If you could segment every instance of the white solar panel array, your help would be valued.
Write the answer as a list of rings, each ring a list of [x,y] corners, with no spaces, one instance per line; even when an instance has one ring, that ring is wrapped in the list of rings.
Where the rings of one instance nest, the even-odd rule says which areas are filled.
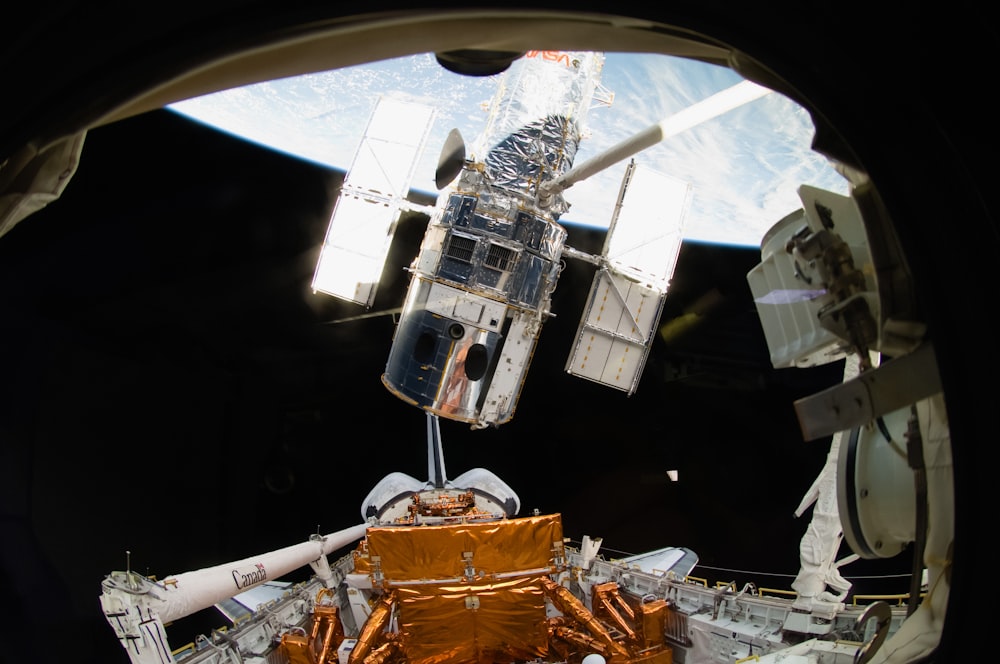
[[[346,175],[341,192],[334,209],[312,282],[312,289],[369,307],[373,303],[399,217],[404,206],[418,157],[422,151],[434,119],[435,111],[432,107],[382,96],[377,103],[351,166]]]
[[[602,254],[603,259],[595,275],[575,341],[566,365],[567,372],[632,394],[636,389],[650,349],[671,278],[675,269],[683,236],[683,224],[690,197],[690,184],[646,168],[641,169],[634,161],[628,165]]]

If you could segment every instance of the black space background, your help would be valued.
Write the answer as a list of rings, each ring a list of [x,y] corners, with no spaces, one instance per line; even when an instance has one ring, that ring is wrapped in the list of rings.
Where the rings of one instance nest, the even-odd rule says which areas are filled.
[[[58,633],[60,661],[127,661],[99,607],[100,582],[110,571],[124,568],[128,549],[133,569],[159,578],[298,543],[318,530],[327,533],[361,522],[360,503],[377,481],[394,470],[426,478],[424,413],[388,394],[380,382],[394,327],[388,315],[332,325],[326,322],[364,312],[308,288],[342,174],[279,155],[198,125],[165,110],[90,132],[79,171],[62,197],[0,239],[0,554],[5,643],[31,650]],[[788,588],[798,567],[798,543],[810,518],[792,514],[825,460],[830,440],[803,442],[792,402],[840,380],[842,363],[809,370],[773,370],[744,275],[761,260],[757,249],[685,242],[663,316],[663,323],[710,299],[716,304],[671,345],[657,339],[637,393],[631,396],[566,375],[563,369],[594,268],[568,261],[513,421],[496,429],[472,432],[466,424],[441,421],[448,475],[486,466],[511,485],[521,498],[522,511],[561,512],[567,537],[603,536],[605,556],[672,545],[690,547],[701,556],[695,574],[713,581],[755,580],[762,586]],[[415,215],[400,224],[375,309],[398,307],[426,219]],[[569,245],[599,253],[604,234],[570,226]],[[847,577],[907,569],[909,559],[845,567]],[[906,578],[887,586],[859,578],[858,592],[906,592]],[[667,482],[667,469],[678,469],[680,482]],[[168,630],[173,648],[187,641]]]

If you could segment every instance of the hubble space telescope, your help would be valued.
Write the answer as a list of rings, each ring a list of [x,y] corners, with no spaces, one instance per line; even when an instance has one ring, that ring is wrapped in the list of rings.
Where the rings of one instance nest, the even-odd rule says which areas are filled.
[[[111,573],[102,584],[101,609],[134,664],[256,662],[368,664],[383,662],[597,662],[665,664],[675,661],[799,661],[910,662],[936,647],[948,598],[954,503],[948,426],[933,352],[917,309],[911,279],[881,202],[864,174],[842,166],[852,190],[848,197],[804,185],[798,189],[803,207],[780,220],[763,238],[760,264],[747,275],[775,368],[811,366],[843,359],[858,360],[858,371],[842,383],[795,402],[804,440],[832,436],[831,454],[797,512],[817,503],[802,544],[793,598],[764,596],[752,584],[701,586],[689,577],[698,555],[680,546],[610,561],[598,559],[599,539],[568,547],[558,513],[517,518],[521,501],[510,487],[483,467],[447,479],[438,417],[482,428],[508,422],[514,412],[565,257],[588,261],[598,266],[565,370],[574,375],[632,393],[642,371],[679,252],[689,185],[628,163],[602,253],[596,257],[569,247],[559,219],[568,209],[564,189],[690,125],[766,93],[761,87],[743,83],[636,135],[577,167],[573,164],[604,61],[600,53],[529,52],[503,75],[485,130],[468,158],[457,131],[446,141],[437,172],[438,204],[428,209],[406,201],[411,176],[435,113],[429,107],[386,97],[378,103],[336,204],[312,284],[314,290],[371,308],[401,211],[425,212],[430,220],[418,254],[409,267],[410,281],[382,379],[389,392],[427,412],[428,481],[389,473],[361,502],[361,523],[292,546],[158,581],[130,571]],[[863,607],[844,602],[850,586],[838,569],[857,558],[889,558],[909,547],[914,551],[908,607],[878,601]],[[234,625],[173,651],[164,629],[172,621],[215,605]],[[308,564],[315,574],[294,587],[279,578]],[[356,549],[331,565],[326,556],[360,539]],[[855,553],[836,560],[844,539]],[[930,591],[923,600],[920,585],[925,577]]]
[[[485,428],[511,420],[566,256],[598,266],[565,371],[631,394],[637,388],[677,260],[690,193],[689,183],[628,163],[601,255],[593,256],[566,245],[567,233],[558,220],[570,208],[562,193],[566,188],[662,140],[668,131],[661,122],[573,169],[590,105],[601,98],[602,52],[527,52],[504,73],[489,110],[487,126],[467,157],[463,137],[454,129],[444,144],[435,179],[440,193],[435,207],[422,207],[406,200],[413,171],[435,115],[431,107],[386,97],[379,99],[336,203],[312,283],[312,289],[371,308],[401,211],[423,211],[431,217],[418,254],[409,267],[410,281],[382,379],[389,392],[431,414]],[[747,82],[689,109],[687,116],[716,114],[767,92]]]

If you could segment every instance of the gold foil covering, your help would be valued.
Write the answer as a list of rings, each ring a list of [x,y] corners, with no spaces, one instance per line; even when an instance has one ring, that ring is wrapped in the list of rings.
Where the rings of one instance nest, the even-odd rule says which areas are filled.
[[[419,526],[370,528],[367,533],[368,554],[377,561],[385,586],[393,588],[398,606],[401,644],[409,664],[433,664],[447,662],[506,662],[546,657],[548,641],[543,581],[552,569],[552,546],[562,544],[561,516],[553,515],[443,526]],[[471,565],[473,576],[466,575]]]
[[[409,664],[423,664],[435,662],[487,662],[521,661],[544,657],[547,653],[547,628],[544,596],[537,577],[521,577],[492,583],[405,587],[397,589],[402,640]]]
[[[662,649],[639,654],[630,660],[631,664],[672,664],[673,660],[672,655],[672,650],[668,649]]]
[[[380,640],[385,627],[391,618],[393,605],[396,599],[394,595],[390,594],[383,597],[375,606],[361,630],[356,643],[349,656],[348,660],[349,664],[356,664],[365,660],[372,650],[380,645]]]
[[[666,645],[664,635],[667,615],[669,610],[666,600],[661,599],[639,605],[639,621],[643,638],[643,647],[648,648]]]
[[[281,644],[290,664],[325,664],[337,658],[336,649],[344,638],[343,628],[340,621],[338,608],[334,606],[322,605],[318,603],[327,592],[324,587],[317,596],[309,635],[286,632],[282,635]]]
[[[289,664],[316,664],[311,641],[308,636],[289,633],[285,632],[281,638],[281,647],[288,660]]]
[[[382,574],[387,584],[392,586],[393,582],[447,580],[465,576],[466,564],[463,555],[468,552],[473,553],[472,564],[478,574],[489,575],[550,568],[553,544],[557,542],[561,545],[563,536],[560,514],[550,515],[465,524],[370,528],[367,532],[368,549],[370,556],[378,556]]]

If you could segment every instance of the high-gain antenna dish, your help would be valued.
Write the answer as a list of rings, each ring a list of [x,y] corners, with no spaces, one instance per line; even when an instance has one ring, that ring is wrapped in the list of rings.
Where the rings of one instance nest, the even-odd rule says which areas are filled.
[[[442,147],[435,175],[435,184],[439,190],[444,188],[458,176],[464,164],[466,156],[465,143],[461,134],[457,128],[453,128],[447,136]]]

